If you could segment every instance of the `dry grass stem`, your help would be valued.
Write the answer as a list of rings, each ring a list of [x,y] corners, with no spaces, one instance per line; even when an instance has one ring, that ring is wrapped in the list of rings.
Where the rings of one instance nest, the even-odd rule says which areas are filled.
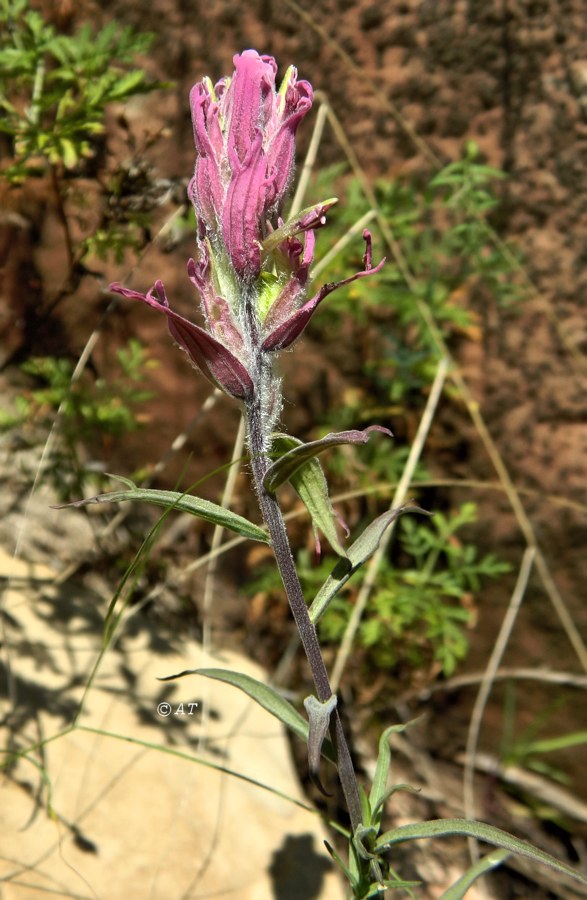
[[[476,819],[474,796],[474,762],[482,720],[495,677],[512,632],[519,611],[523,600],[536,555],[535,548],[527,547],[524,553],[516,584],[503,620],[474,705],[469,724],[466,747],[466,762],[463,777],[464,810],[466,819]],[[468,839],[470,855],[473,863],[477,862],[480,857],[478,842],[472,838]]]
[[[366,605],[374,585],[381,563],[385,556],[394,532],[395,522],[392,522],[383,537],[378,548],[367,565],[364,579],[337,654],[331,680],[333,691],[337,690],[358,628]],[[395,508],[405,502],[406,496],[422,451],[440,399],[448,370],[448,359],[444,355],[439,361],[434,381],[401,478],[391,503],[391,508]]]

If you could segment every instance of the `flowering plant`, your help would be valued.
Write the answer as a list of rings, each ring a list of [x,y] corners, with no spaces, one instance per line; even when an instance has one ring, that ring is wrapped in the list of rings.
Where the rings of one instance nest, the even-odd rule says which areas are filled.
[[[321,301],[337,287],[380,270],[382,263],[372,269],[370,233],[365,232],[366,248],[363,270],[342,282],[325,285],[308,299],[309,275],[314,255],[314,230],[326,224],[326,213],[335,200],[329,200],[301,212],[285,223],[282,218],[284,200],[292,178],[296,129],[312,105],[313,93],[309,82],[298,80],[295,68],[290,66],[278,92],[275,87],[276,65],[274,60],[249,49],[234,58],[234,77],[222,79],[214,86],[208,77],[193,87],[190,97],[197,160],[188,193],[196,213],[198,259],[188,261],[188,274],[199,295],[204,324],[199,326],[171,309],[161,280],[144,295],[112,283],[110,290],[144,302],[167,315],[169,331],[197,368],[218,387],[236,399],[248,401],[260,400],[265,444],[280,413],[279,386],[272,369],[272,355],[290,346],[300,336]]]
[[[338,283],[329,283],[310,294],[315,229],[325,226],[331,198],[283,221],[284,202],[292,179],[296,130],[313,103],[312,87],[291,67],[276,90],[276,61],[251,49],[234,57],[235,74],[214,84],[207,78],[193,87],[190,99],[197,159],[188,191],[197,219],[197,259],[188,261],[188,274],[199,296],[202,324],[193,322],[171,309],[161,280],[144,294],[114,283],[110,290],[143,302],[165,315],[171,335],[195,366],[216,386],[242,404],[246,423],[251,469],[264,524],[263,528],[215,504],[186,494],[138,489],[129,482],[128,489],[93,498],[98,501],[143,499],[192,513],[255,540],[271,544],[312,674],[317,695],[305,699],[306,719],[275,690],[237,673],[214,669],[200,670],[200,674],[226,681],[247,692],[307,742],[310,775],[320,788],[320,759],[329,759],[336,767],[350,818],[348,859],[344,862],[332,848],[328,848],[346,875],[354,898],[374,897],[393,887],[407,887],[391,870],[386,854],[399,842],[426,837],[460,833],[503,848],[482,860],[451,889],[451,898],[463,897],[475,878],[502,862],[512,852],[523,854],[578,878],[577,873],[548,855],[489,825],[457,819],[402,826],[381,834],[384,806],[395,789],[386,787],[390,761],[389,736],[403,726],[391,726],[382,733],[375,775],[369,795],[359,786],[314,625],[351,575],[375,552],[386,529],[406,507],[383,513],[346,549],[337,537],[335,517],[317,456],[331,445],[367,442],[374,431],[391,433],[381,426],[330,434],[306,445],[291,436],[273,433],[281,410],[281,384],[274,370],[275,353],[292,345],[302,333],[322,300],[338,287],[379,272],[384,262],[372,266],[371,234],[364,232],[366,246],[362,270]],[[303,594],[277,497],[278,488],[289,480],[309,508],[315,526],[324,532],[340,559],[309,607]]]
[[[275,88],[276,65],[273,59],[248,50],[234,57],[235,74],[214,84],[207,78],[193,87],[190,97],[197,160],[188,190],[197,218],[198,261],[188,261],[188,273],[199,294],[204,324],[199,326],[171,309],[161,280],[144,295],[114,282],[109,289],[129,298],[140,300],[166,315],[171,335],[198,369],[224,392],[244,403],[251,462],[259,501],[313,674],[320,703],[332,704],[332,694],[317,638],[295,569],[281,513],[274,490],[329,444],[324,441],[291,449],[271,464],[272,431],[281,409],[280,383],[273,370],[273,354],[288,347],[300,336],[322,299],[342,284],[378,271],[384,263],[371,267],[371,236],[365,231],[366,250],[363,270],[342,282],[325,285],[308,300],[309,273],[314,253],[314,229],[324,226],[331,199],[284,222],[282,216],[284,198],[292,177],[296,128],[312,105],[313,93],[308,81],[298,81],[295,67],[289,69],[279,90]],[[360,799],[348,751],[337,714],[336,742],[347,759],[346,791],[356,826],[360,820]],[[349,432],[336,436],[337,442],[367,440],[367,432]],[[284,465],[293,460],[293,473],[284,474]]]

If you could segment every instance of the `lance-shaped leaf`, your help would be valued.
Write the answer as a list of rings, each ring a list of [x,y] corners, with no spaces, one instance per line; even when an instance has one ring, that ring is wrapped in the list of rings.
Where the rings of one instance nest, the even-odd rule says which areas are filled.
[[[330,501],[327,482],[318,458],[309,458],[291,475],[290,482],[309,512],[314,530],[318,551],[320,550],[319,531],[324,534],[333,550],[339,555],[346,558],[346,551],[339,539],[337,529],[337,524],[340,520]],[[303,446],[302,442],[295,438],[281,433],[274,436],[272,447],[272,452],[285,454],[294,448]]]
[[[510,852],[503,849],[493,851],[481,859],[474,865],[469,868],[448,890],[444,892],[440,900],[462,900],[466,895],[469,889],[477,879],[503,863],[511,856]]]
[[[296,735],[307,743],[309,736],[309,726],[306,720],[276,689],[242,673],[222,669],[210,668],[203,668],[191,670],[185,670],[175,675],[160,678],[161,681],[169,681],[192,674],[200,675],[230,684],[241,690],[257,702],[261,706],[277,718]],[[325,739],[321,747],[322,755],[331,762],[335,763],[336,755],[330,739]]]
[[[307,746],[308,746],[308,764],[310,778],[323,795],[330,796],[321,783],[319,774],[322,746],[328,732],[331,715],[337,704],[337,696],[333,694],[329,699],[323,702],[311,694],[304,701],[304,706],[308,715],[309,731]]]
[[[243,537],[269,544],[269,538],[266,531],[243,517],[221,506],[201,498],[179,492],[138,488],[125,479],[126,483],[130,486],[129,490],[104,493],[88,498],[61,505],[55,508],[78,507],[96,503],[135,501],[141,501],[148,502],[167,509],[172,509],[192,515],[235,532]]]
[[[407,505],[403,505],[397,508],[385,512],[368,525],[361,534],[346,551],[346,559],[338,561],[311,604],[310,611],[311,620],[315,625],[334,597],[363,563],[369,559],[376,550],[386,529],[397,517],[405,512],[417,512],[429,515],[431,514],[418,507]]]
[[[331,447],[346,444],[363,444],[368,442],[371,432],[376,431],[392,436],[391,432],[387,428],[377,425],[373,425],[363,430],[351,430],[343,432],[327,434],[324,438],[304,444],[300,443],[292,449],[287,452],[269,467],[264,478],[264,486],[268,492],[273,492],[281,485],[292,478],[295,472],[309,460]]]
[[[381,821],[383,806],[387,798],[395,789],[387,789],[391,760],[390,738],[393,733],[400,733],[408,727],[410,723],[401,723],[387,727],[379,739],[379,749],[375,773],[369,797],[370,819],[369,824],[379,827]]]
[[[356,895],[356,889],[359,885],[359,879],[353,874],[333,847],[325,839],[324,843],[328,852],[335,862],[339,867],[352,888],[354,889]]]
[[[472,837],[543,864],[580,882],[587,885],[587,876],[545,852],[518,838],[498,828],[484,823],[462,819],[437,819],[431,821],[400,826],[385,833],[378,839],[375,849],[379,852],[406,841],[437,837],[460,836]]]

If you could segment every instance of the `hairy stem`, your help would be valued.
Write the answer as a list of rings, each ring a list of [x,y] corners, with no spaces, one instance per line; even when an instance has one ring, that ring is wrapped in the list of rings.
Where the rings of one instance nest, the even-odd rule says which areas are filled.
[[[271,462],[265,451],[265,427],[262,403],[259,389],[255,396],[245,407],[245,413],[253,477],[263,518],[268,529],[276,560],[290,606],[311,671],[319,700],[325,702],[333,695],[315,627],[311,621],[291,550],[283,516],[275,496],[266,490],[262,482]],[[333,711],[330,727],[331,738],[336,749],[338,773],[350,816],[353,832],[362,820],[360,797],[354,768],[338,711]],[[263,370],[265,361],[260,354],[256,383],[259,388],[270,380],[270,373]]]

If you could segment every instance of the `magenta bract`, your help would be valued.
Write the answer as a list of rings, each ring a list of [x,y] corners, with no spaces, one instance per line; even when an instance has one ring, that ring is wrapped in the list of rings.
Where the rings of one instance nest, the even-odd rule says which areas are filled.
[[[166,315],[171,336],[186,353],[194,365],[214,384],[235,398],[246,400],[251,399],[255,393],[252,380],[244,365],[222,344],[206,331],[170,309],[162,281],[157,281],[148,293],[144,294],[128,289],[117,283],[113,283],[109,286],[110,290],[127,298],[139,300]]]
[[[342,286],[351,283],[356,280],[379,272],[385,263],[385,258],[376,266],[372,268],[372,253],[371,234],[366,229],[362,234],[366,244],[366,249],[363,259],[364,269],[357,273],[339,282],[326,283],[310,300],[297,308],[293,302],[284,302],[281,306],[281,297],[276,301],[269,314],[270,324],[275,327],[265,338],[262,345],[262,349],[268,352],[278,351],[289,347],[303,332],[321,301],[332,292]],[[312,258],[308,261],[304,258],[300,266],[300,272],[303,282],[300,292],[303,296],[303,287],[307,278],[307,271]],[[287,285],[283,293],[291,287]],[[313,232],[308,232],[307,237]]]

